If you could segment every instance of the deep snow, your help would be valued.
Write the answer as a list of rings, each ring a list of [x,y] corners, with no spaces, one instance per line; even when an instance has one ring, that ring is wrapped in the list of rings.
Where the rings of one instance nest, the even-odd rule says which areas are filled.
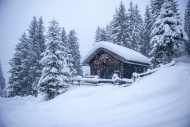
[[[39,102],[39,100],[31,96],[27,97],[17,97],[5,99],[6,98],[0,98],[0,127],[190,127],[190,95],[189,97],[190,90],[190,64],[186,63],[178,63],[174,66],[170,67],[165,67],[150,75],[149,75],[127,87],[109,85],[107,84],[103,86],[73,86],[65,93],[52,100],[43,102]]]

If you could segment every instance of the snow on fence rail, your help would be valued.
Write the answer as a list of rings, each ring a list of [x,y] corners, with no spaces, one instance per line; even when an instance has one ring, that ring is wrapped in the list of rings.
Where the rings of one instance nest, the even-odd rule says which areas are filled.
[[[80,77],[82,76],[77,76],[72,79],[72,84],[79,85],[93,85],[97,86],[101,84],[99,83],[109,83],[118,85],[125,84],[129,85],[136,81],[142,77],[149,75],[159,70],[164,67],[169,67],[174,65],[175,63],[175,61],[171,61],[173,62],[163,65],[160,66],[160,67],[150,70],[146,71],[148,72],[137,74],[139,73],[133,73],[133,74],[131,79],[122,78],[124,79],[122,79],[117,76],[113,76],[112,79],[100,79],[99,76],[95,75],[88,76],[84,78]]]
[[[140,74],[134,72],[132,76],[133,82],[134,82],[141,77],[152,74],[153,73],[159,70],[164,67],[169,67],[175,65],[175,61],[171,61],[173,62],[163,65],[160,66],[160,67],[150,70],[148,70],[148,71],[144,73],[140,73]]]
[[[118,77],[116,77],[112,79],[100,79],[99,77],[95,76],[96,77],[91,76],[86,78],[82,78],[81,76],[77,76],[72,79],[72,84],[83,85],[96,85],[96,86],[100,84],[101,83],[109,83],[119,85],[123,83],[128,84],[132,84],[133,80],[132,82],[132,79],[122,79]]]

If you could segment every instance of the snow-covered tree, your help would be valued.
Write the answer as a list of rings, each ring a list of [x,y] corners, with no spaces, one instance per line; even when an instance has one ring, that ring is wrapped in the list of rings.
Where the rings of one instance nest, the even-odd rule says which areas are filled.
[[[64,67],[65,77],[66,75],[69,80],[70,80],[71,76],[72,78],[72,73],[74,69],[73,68],[73,63],[72,65],[73,58],[71,52],[71,50],[68,43],[68,37],[64,28],[62,28],[61,33],[61,40],[62,48],[64,49],[61,49],[65,52],[64,59],[65,57],[66,66]]]
[[[19,96],[32,95],[37,95],[37,84],[41,75],[42,66],[39,61],[42,58],[41,53],[44,52],[45,48],[45,37],[43,34],[45,29],[43,25],[43,21],[41,16],[38,21],[35,16],[32,20],[28,30],[29,34],[27,37],[25,33],[24,33],[19,40],[21,42],[17,45],[16,49],[16,53],[15,53],[13,58],[10,62],[11,68],[10,72],[11,74],[11,78],[10,76],[9,81],[10,87],[9,85],[8,91],[10,91],[10,96],[14,96],[19,95]]]
[[[41,76],[42,65],[40,63],[41,57],[42,59],[41,53],[45,51],[45,38],[44,33],[45,29],[43,25],[43,21],[41,16],[38,21],[35,16],[34,18],[33,16],[33,20],[32,20],[28,30],[29,34],[28,39],[29,37],[29,41],[30,47],[29,52],[28,59],[30,59],[29,68],[29,75],[28,75],[30,80],[28,81],[29,85],[32,85],[33,91],[32,95],[37,95],[37,85],[39,80]]]
[[[112,22],[111,22],[106,26],[105,31],[106,41],[111,42],[112,42],[111,38],[112,28]]]
[[[142,36],[143,28],[143,22],[142,18],[140,14],[140,12],[138,8],[138,6],[136,3],[134,10],[134,14],[135,12],[134,17],[135,15],[134,26],[132,36],[132,44],[131,42],[132,46],[132,50],[133,49],[136,51],[140,52],[140,50],[141,44],[140,44]]]
[[[146,56],[148,56],[149,52],[150,52],[150,43],[151,37],[150,39],[151,27],[151,23],[150,25],[151,21],[151,18],[149,6],[147,6],[146,9],[144,21],[143,30],[143,34],[141,44],[141,53]]]
[[[179,5],[177,1],[175,0],[168,0],[171,4],[171,10],[175,13],[177,13],[175,14],[179,16],[181,14],[179,13],[178,12],[179,9],[178,8]]]
[[[68,81],[67,72],[66,68],[67,66],[65,58],[66,53],[64,50],[64,49],[61,38],[61,29],[59,26],[58,22],[57,22],[54,20],[50,22],[50,24],[47,35],[46,48],[45,52],[43,54],[43,58],[41,59],[41,63],[43,68],[41,77],[38,84],[39,91],[43,93],[49,97],[46,99],[51,99],[60,94],[66,91],[66,89],[68,85]]]
[[[182,41],[187,39],[187,37],[182,27],[182,21],[177,12],[174,11],[172,4],[170,0],[166,0],[161,9],[160,14],[156,20],[156,21],[153,26],[153,29],[151,35],[152,37],[151,42],[152,50],[150,53],[150,54],[152,57],[152,62],[155,66],[161,63],[167,63],[171,61],[175,53],[177,54],[180,44],[181,46]]]
[[[185,14],[185,19],[184,28],[186,33],[188,37],[188,39],[185,43],[185,47],[186,53],[189,57],[190,55],[190,0],[189,0],[186,7]]]
[[[129,25],[128,32],[126,32],[130,34],[129,37],[130,46],[128,47],[134,50],[139,52],[140,50],[141,34],[143,33],[141,33],[143,29],[143,23],[141,15],[140,16],[138,7],[137,3],[134,7],[132,0],[130,3],[130,5],[128,11],[128,19]]]
[[[152,31],[152,27],[153,25],[160,13],[161,8],[164,2],[164,0],[151,0],[150,3],[150,13],[151,19],[150,26],[151,24],[151,29]]]
[[[39,52],[37,55],[37,51],[39,51],[37,45],[38,41],[37,43],[37,30],[38,22],[36,17],[34,16],[29,26],[28,32],[29,34],[28,38],[29,42],[28,60],[29,58],[30,60],[28,65],[29,71],[28,75],[25,76],[28,76],[28,85],[31,85],[31,87],[36,78],[36,75],[35,75],[37,71],[36,72],[37,68],[38,62],[37,60],[39,59],[36,59],[39,54]]]
[[[9,71],[11,74],[10,78],[9,79],[8,96],[12,97],[15,96],[22,96],[31,95],[32,93],[32,89],[31,85],[28,84],[29,77],[28,76],[29,69],[28,66],[29,62],[30,62],[28,58],[28,54],[29,48],[28,39],[25,33],[20,37],[19,41],[20,41],[16,47],[16,52],[13,57],[9,63],[11,67],[11,70]]]
[[[69,49],[71,50],[71,54],[72,58],[71,63],[73,65],[72,76],[74,76],[81,75],[82,77],[82,67],[80,63],[81,57],[79,49],[79,44],[76,32],[74,31],[76,30],[71,30],[68,35],[68,39]]]
[[[61,40],[64,47],[67,47],[68,43],[67,45],[68,42],[67,39],[67,37],[68,39],[67,34],[64,28],[62,28],[61,33]]]
[[[3,75],[2,67],[1,62],[0,60],[0,96],[3,96],[3,92],[6,85],[4,76]]]
[[[100,39],[101,37],[101,41],[107,41],[106,38],[107,40],[106,34],[106,30],[104,28],[101,30]]]
[[[150,3],[150,7],[151,13],[150,11],[152,18],[152,20],[155,20],[152,22],[155,22],[156,18],[159,16],[161,8],[164,2],[164,0],[151,0]]]
[[[111,39],[113,43],[123,46],[128,47],[128,39],[127,41],[128,36],[128,32],[126,31],[128,27],[128,25],[126,11],[124,4],[121,2],[119,6],[119,9],[116,9],[115,15],[114,15],[112,23],[112,30]]]
[[[98,26],[95,33],[95,43],[102,41],[100,37],[101,32],[101,28]]]
[[[95,43],[102,41],[107,41],[107,38],[106,31],[103,27],[102,30],[98,25],[95,35]]]

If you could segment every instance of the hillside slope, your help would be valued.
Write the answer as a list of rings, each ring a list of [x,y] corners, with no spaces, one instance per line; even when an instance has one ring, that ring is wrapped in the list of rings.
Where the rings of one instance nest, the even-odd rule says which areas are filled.
[[[186,63],[179,63],[171,67],[166,67],[149,76],[145,77],[138,82],[136,82],[130,86],[125,87],[109,85],[99,86],[78,86],[70,88],[67,92],[50,101],[40,102],[35,98],[30,96],[28,97],[17,97],[5,99],[0,97],[0,127],[190,127],[190,95],[189,97],[190,90],[190,64]]]

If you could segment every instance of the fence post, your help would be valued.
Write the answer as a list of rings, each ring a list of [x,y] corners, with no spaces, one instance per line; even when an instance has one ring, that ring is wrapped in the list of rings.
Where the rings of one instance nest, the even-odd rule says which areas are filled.
[[[138,77],[137,73],[133,72],[135,73],[132,74],[133,80],[134,83]]]
[[[80,80],[78,80],[78,84],[80,87]]]
[[[137,77],[133,76],[133,82],[135,82],[136,78]]]

